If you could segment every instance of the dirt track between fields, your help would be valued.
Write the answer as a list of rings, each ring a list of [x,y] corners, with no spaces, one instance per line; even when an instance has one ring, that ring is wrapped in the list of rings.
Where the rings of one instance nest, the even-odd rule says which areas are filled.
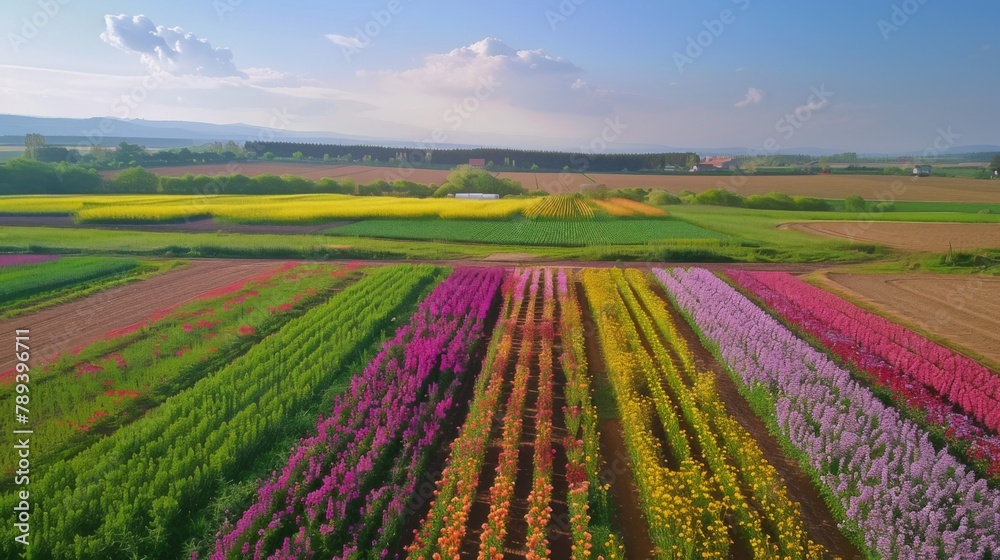
[[[967,251],[1000,248],[1000,224],[919,223],[903,222],[808,222],[788,224],[783,227],[826,237],[833,237],[867,243],[876,243],[903,250],[912,251],[944,253],[948,251],[950,245],[956,251]]]
[[[891,320],[910,325],[993,361],[994,369],[1000,365],[1000,298],[1000,278],[996,277],[919,274],[902,275],[834,274],[819,275],[825,286],[877,311]]]
[[[283,261],[240,260],[194,261],[188,266],[139,282],[111,289],[80,300],[43,310],[37,313],[0,322],[0,333],[12,333],[17,329],[30,329],[30,347],[31,365],[37,367],[64,352],[99,339],[108,332],[133,325],[153,315],[156,311],[184,303],[209,290],[224,286],[278,266]],[[15,364],[12,347],[0,357],[0,372],[9,371]]]

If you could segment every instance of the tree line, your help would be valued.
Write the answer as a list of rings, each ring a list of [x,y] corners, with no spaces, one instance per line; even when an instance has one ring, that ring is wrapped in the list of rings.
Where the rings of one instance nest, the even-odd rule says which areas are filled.
[[[500,148],[413,149],[362,145],[345,145],[281,142],[250,141],[244,144],[244,150],[266,159],[277,157],[286,158],[349,162],[368,162],[418,167],[427,166],[454,166],[468,164],[470,160],[481,159],[488,168],[530,170],[598,172],[647,171],[663,170],[667,165],[683,169],[691,161],[698,161],[698,155],[690,152],[677,153],[622,154],[527,150]]]

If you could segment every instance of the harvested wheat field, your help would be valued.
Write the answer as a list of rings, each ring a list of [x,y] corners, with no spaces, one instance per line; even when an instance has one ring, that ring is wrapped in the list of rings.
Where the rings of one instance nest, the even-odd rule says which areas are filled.
[[[873,307],[881,314],[894,321],[912,324],[925,331],[992,360],[994,368],[1000,365],[1000,337],[995,336],[1000,330],[1000,289],[1000,277],[962,277],[928,274],[887,275],[849,274],[829,273],[818,276],[825,286],[850,298]]]
[[[787,228],[828,237],[832,237],[867,243],[875,243],[903,250],[945,253],[950,248],[959,251],[1000,248],[1000,224],[919,223],[907,222],[857,222],[826,221],[783,224],[781,228]]]

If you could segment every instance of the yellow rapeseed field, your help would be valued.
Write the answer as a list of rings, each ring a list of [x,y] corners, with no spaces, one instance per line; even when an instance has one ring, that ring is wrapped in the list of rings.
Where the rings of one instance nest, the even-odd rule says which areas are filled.
[[[38,196],[0,197],[0,212],[16,214],[73,214],[80,223],[163,222],[210,216],[221,220],[245,223],[294,223],[349,219],[399,218],[507,219],[521,213],[538,201],[527,199],[484,201],[445,199],[417,199],[386,197],[361,197],[342,195],[320,194],[314,195],[200,196],[175,195],[119,196]]]

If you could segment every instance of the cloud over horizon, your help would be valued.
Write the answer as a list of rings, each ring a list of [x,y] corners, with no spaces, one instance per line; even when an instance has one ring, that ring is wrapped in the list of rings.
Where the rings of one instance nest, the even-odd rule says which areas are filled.
[[[584,70],[565,58],[552,55],[540,49],[530,50],[513,48],[500,39],[488,37],[473,44],[456,48],[448,52],[431,54],[425,57],[422,66],[400,71],[358,72],[359,77],[379,77],[391,87],[408,86],[426,94],[445,96],[461,96],[472,95],[485,84],[492,84],[496,89],[495,96],[509,101],[512,106],[535,111],[591,115],[606,114],[611,111],[611,105],[600,90],[595,89],[583,79]],[[338,41],[327,35],[331,41]]]
[[[108,14],[104,16],[106,30],[99,37],[106,43],[130,54],[139,54],[141,61],[155,71],[161,71],[180,76],[227,77],[248,78],[247,74],[236,68],[231,49],[213,47],[210,42],[178,27],[157,26],[145,15],[130,16],[123,14],[117,16]]]

